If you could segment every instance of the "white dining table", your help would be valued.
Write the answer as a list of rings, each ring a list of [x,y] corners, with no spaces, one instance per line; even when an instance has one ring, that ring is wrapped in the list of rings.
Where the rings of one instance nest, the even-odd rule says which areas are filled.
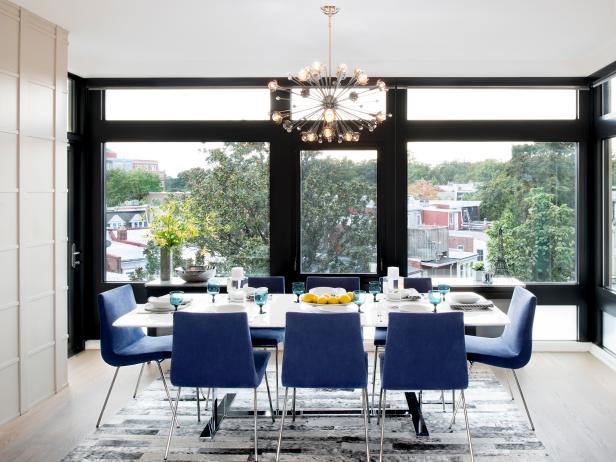
[[[222,311],[225,304],[243,305],[243,310],[247,313],[250,327],[259,328],[285,328],[286,312],[328,313],[332,306],[343,312],[357,312],[357,306],[353,304],[343,307],[335,305],[323,305],[317,306],[305,303],[295,303],[296,296],[291,294],[270,294],[268,302],[263,308],[264,313],[260,315],[258,306],[253,302],[229,302],[227,294],[218,294],[213,304],[211,295],[195,293],[186,295],[192,299],[188,306],[179,309],[188,312],[213,313]],[[139,304],[135,309],[117,319],[112,325],[116,327],[139,327],[155,329],[173,328],[173,313],[153,313],[145,310],[145,304]],[[403,312],[399,307],[405,302],[393,302],[385,300],[383,293],[378,296],[377,303],[373,302],[372,296],[368,294],[366,303],[362,305],[361,323],[363,327],[388,327],[388,312]],[[501,327],[509,324],[509,317],[495,305],[488,309],[473,311],[464,311],[464,324],[468,327]],[[437,313],[450,312],[452,309],[446,301],[437,305]],[[425,301],[419,301],[426,312],[432,312],[434,307]]]

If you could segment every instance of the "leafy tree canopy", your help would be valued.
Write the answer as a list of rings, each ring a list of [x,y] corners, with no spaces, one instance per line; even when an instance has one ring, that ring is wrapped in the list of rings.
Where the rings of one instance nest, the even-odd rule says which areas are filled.
[[[113,207],[121,205],[127,201],[135,201],[143,202],[149,192],[157,192],[162,190],[161,180],[158,174],[139,169],[133,170],[109,169],[107,172],[106,183],[107,207]]]

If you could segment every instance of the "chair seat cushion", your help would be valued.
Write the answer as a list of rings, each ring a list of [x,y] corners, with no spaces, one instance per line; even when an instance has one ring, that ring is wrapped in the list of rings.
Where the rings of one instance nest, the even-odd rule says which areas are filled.
[[[138,364],[150,361],[158,361],[171,358],[173,335],[157,336],[145,336],[115,352],[116,357],[113,366],[124,366]]]
[[[467,359],[473,362],[477,362],[493,366],[507,368],[518,368],[518,355],[510,349],[508,345],[500,338],[490,338],[465,335],[465,340],[467,355]]]
[[[256,347],[274,347],[280,343],[284,341],[285,333],[285,328],[251,328],[250,331],[252,345]]]
[[[381,327],[377,327],[375,330],[374,345],[377,346],[385,346],[386,344],[387,332],[387,328]]]

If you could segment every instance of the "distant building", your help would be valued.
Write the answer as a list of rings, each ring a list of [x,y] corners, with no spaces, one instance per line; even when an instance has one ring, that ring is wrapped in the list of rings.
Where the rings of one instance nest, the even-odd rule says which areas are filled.
[[[147,205],[122,205],[124,206],[112,207],[108,207],[106,211],[106,228],[111,230],[130,229],[148,228],[150,224],[150,207]]]
[[[106,169],[109,170],[113,169],[126,171],[141,170],[157,174],[160,178],[163,189],[164,190],[166,186],[166,172],[160,170],[158,161],[154,160],[118,158],[117,153],[106,148],[105,149],[105,157]]]
[[[471,194],[477,192],[477,186],[473,183],[449,183],[446,185],[437,185],[439,199],[458,201],[463,200],[467,194]]]

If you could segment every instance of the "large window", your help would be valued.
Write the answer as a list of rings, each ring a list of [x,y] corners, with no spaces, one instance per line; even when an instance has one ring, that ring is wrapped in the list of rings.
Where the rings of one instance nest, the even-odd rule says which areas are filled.
[[[447,277],[472,277],[474,264],[481,261],[493,272],[512,276],[527,282],[576,282],[576,143],[490,142],[410,142],[408,146],[408,272]]]
[[[603,147],[606,157],[609,169],[608,216],[608,233],[607,240],[609,248],[609,252],[608,271],[606,285],[612,288],[616,288],[616,253],[614,246],[616,235],[616,138],[612,138],[604,141]]]
[[[377,269],[377,152],[373,150],[348,151],[344,150],[333,150],[329,151],[301,151],[301,273],[376,273]]]
[[[270,98],[270,93],[268,89],[114,89],[105,91],[105,120],[269,120]]]
[[[407,116],[409,120],[564,120],[577,118],[577,91],[573,89],[544,89],[452,88],[448,89],[438,88],[417,88],[407,90]]]
[[[613,77],[606,82],[601,85],[602,92],[603,96],[603,101],[602,114],[611,114],[616,112],[616,77]]]
[[[105,213],[106,281],[142,281],[156,278],[159,270],[159,248],[155,239],[155,224],[158,217],[169,212],[181,229],[191,229],[185,244],[172,253],[173,267],[195,264],[210,264],[216,266],[218,274],[225,274],[233,266],[244,266],[249,274],[269,274],[269,145],[265,143],[230,142],[226,143],[164,142],[113,142],[104,145],[106,205]]]

